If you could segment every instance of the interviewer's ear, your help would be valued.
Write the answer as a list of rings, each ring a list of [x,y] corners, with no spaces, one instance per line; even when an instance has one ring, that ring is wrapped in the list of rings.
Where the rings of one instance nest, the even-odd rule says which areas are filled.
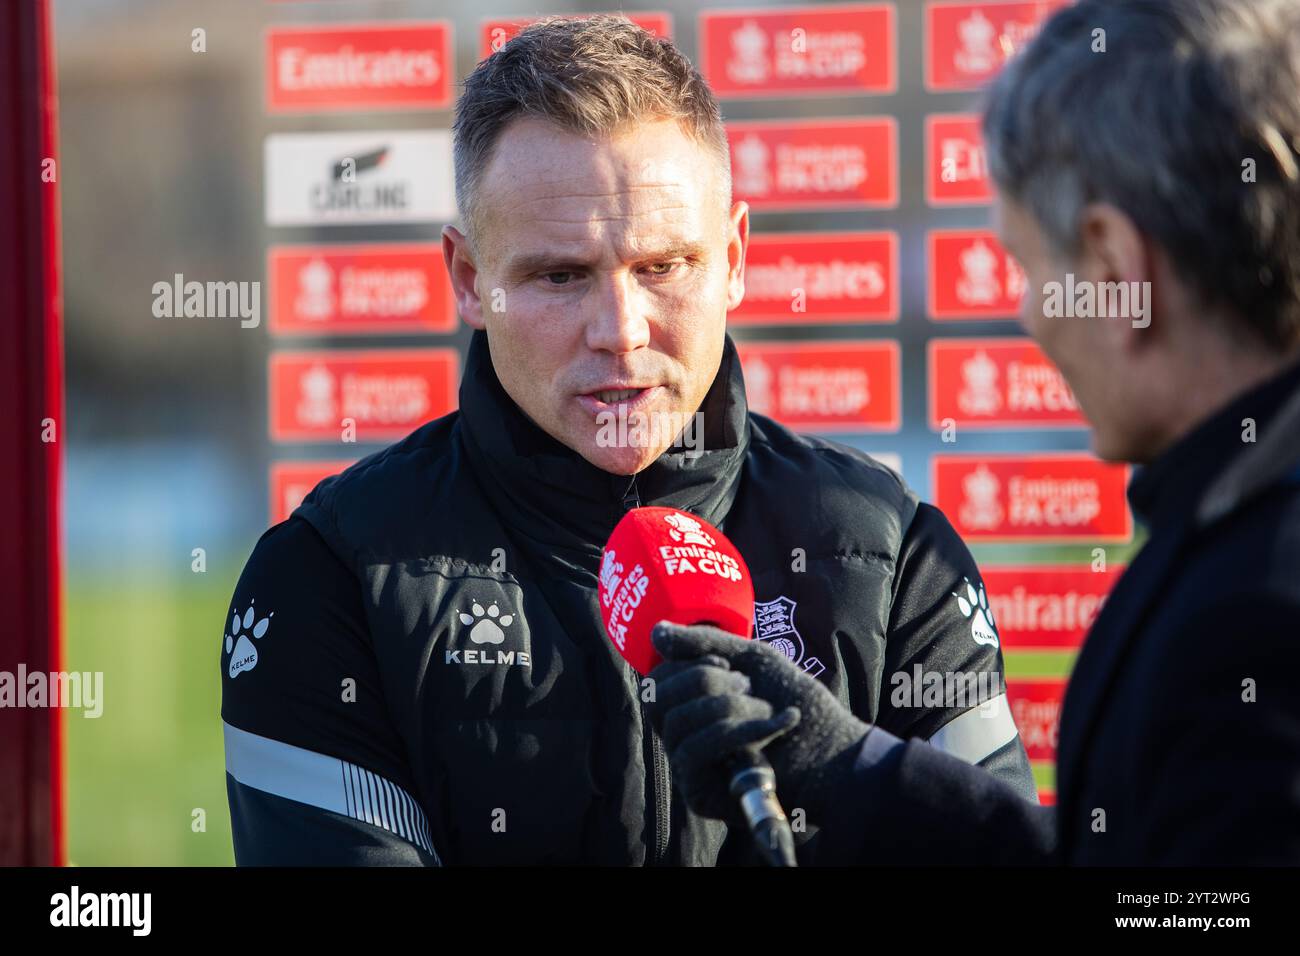
[[[1103,324],[1104,334],[1117,349],[1130,352],[1150,345],[1151,336],[1142,334],[1147,332],[1151,318],[1154,264],[1152,243],[1127,214],[1112,204],[1099,202],[1086,205],[1079,216],[1080,253],[1078,258],[1080,279],[1093,283],[1098,307],[1107,299],[1106,288],[1120,288],[1116,301],[1123,304],[1123,315],[1095,319]],[[1124,283],[1119,287],[1105,284]]]
[[[453,226],[447,225],[442,229],[442,248],[447,271],[452,285],[457,311],[466,324],[475,329],[483,329],[485,325],[481,298],[476,286],[478,272],[467,237]]]

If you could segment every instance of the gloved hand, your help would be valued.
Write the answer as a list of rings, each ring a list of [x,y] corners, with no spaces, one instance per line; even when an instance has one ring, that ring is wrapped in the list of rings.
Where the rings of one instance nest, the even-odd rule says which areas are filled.
[[[781,653],[764,642],[742,639],[708,625],[681,626],[661,621],[652,634],[653,645],[667,660],[648,675],[655,680],[656,701],[647,708],[669,751],[674,776],[686,794],[694,794],[700,805],[690,804],[697,813],[727,819],[717,813],[705,813],[735,802],[728,794],[722,759],[740,747],[757,743],[772,764],[777,780],[777,794],[788,814],[801,807],[814,824],[823,818],[840,780],[849,777],[863,739],[873,726],[854,717],[825,686],[799,669]]]
[[[702,816],[723,820],[736,827],[746,826],[738,801],[729,792],[732,771],[725,759],[746,748],[761,748],[799,721],[798,710],[789,707],[776,715],[768,702],[747,694],[751,682],[744,674],[730,671],[726,660],[712,654],[693,659],[663,662],[648,675],[655,681],[655,697],[646,707],[652,723],[662,736],[673,782],[691,809]]]

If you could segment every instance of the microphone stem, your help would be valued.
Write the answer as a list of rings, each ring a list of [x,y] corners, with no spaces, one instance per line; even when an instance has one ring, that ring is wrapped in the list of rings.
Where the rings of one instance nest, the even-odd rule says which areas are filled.
[[[796,867],[797,863],[792,832],[788,819],[776,796],[774,772],[770,764],[760,752],[754,750],[747,754],[745,764],[733,774],[729,791],[737,797],[758,851],[767,865],[778,867]]]

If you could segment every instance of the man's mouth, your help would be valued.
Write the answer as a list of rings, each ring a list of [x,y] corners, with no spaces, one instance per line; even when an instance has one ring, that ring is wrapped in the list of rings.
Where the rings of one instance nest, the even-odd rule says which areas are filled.
[[[661,388],[657,384],[637,387],[612,387],[596,389],[576,396],[585,410],[594,415],[604,412],[619,411],[624,413],[641,410],[650,404]]]

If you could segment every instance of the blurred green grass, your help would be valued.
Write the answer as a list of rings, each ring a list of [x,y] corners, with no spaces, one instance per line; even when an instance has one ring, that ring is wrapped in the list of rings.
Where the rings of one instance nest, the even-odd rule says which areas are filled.
[[[64,710],[66,737],[68,862],[82,866],[130,865],[184,866],[233,864],[220,716],[219,656],[223,622],[239,568],[163,578],[122,568],[110,575],[69,572],[66,588],[65,670],[103,671],[103,714],[97,718],[84,718],[79,710]],[[205,811],[205,831],[194,832],[194,810]]]

